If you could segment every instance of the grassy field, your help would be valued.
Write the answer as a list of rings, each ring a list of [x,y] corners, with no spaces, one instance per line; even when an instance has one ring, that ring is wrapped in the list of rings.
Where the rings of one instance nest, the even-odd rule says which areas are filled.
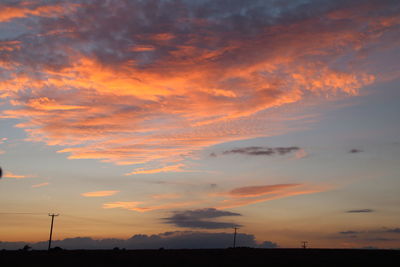
[[[400,251],[396,250],[370,250],[340,249],[261,249],[237,248],[234,249],[162,250],[81,250],[41,251],[0,251],[0,266],[68,266],[72,267],[89,266],[169,266],[286,266],[400,266]]]

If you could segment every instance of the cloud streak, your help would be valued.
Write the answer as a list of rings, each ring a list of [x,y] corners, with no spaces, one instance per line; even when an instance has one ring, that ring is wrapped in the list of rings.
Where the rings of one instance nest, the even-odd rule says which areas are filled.
[[[252,147],[236,148],[231,150],[227,150],[222,152],[223,155],[236,154],[241,154],[251,156],[265,156],[282,155],[291,154],[289,153],[295,152],[300,150],[300,148],[295,146],[287,147],[266,147],[254,146]]]
[[[230,191],[215,194],[215,196],[221,196],[225,197],[214,207],[221,209],[231,208],[250,205],[252,204],[264,202],[282,198],[300,195],[305,195],[317,193],[327,191],[332,189],[332,186],[326,185],[313,186],[304,184],[278,184],[274,185],[252,186],[242,187],[236,188]]]
[[[100,197],[111,196],[116,194],[121,191],[113,190],[109,190],[105,191],[97,191],[82,193],[81,195],[85,197]]]
[[[196,204],[199,202],[195,201],[175,202],[165,203],[151,203],[140,201],[118,201],[116,202],[104,203],[103,206],[104,209],[120,208],[132,211],[143,212],[147,212],[157,210],[167,210],[185,207]]]
[[[138,174],[152,174],[166,172],[187,172],[183,169],[182,169],[185,165],[181,163],[179,164],[166,166],[164,167],[153,169],[148,169],[140,168],[134,170],[134,171],[125,174],[126,176]]]
[[[43,183],[41,183],[32,185],[31,187],[33,188],[37,188],[47,186],[50,184],[47,182]]]
[[[354,209],[356,210],[351,210],[345,211],[348,213],[370,213],[375,211],[371,209]]]
[[[293,187],[300,186],[300,184],[277,184],[273,185],[253,186],[252,186],[236,188],[228,192],[228,195],[234,197],[255,197],[273,193],[277,193]]]
[[[15,174],[11,172],[8,171],[3,174],[4,179],[5,178],[16,179],[22,179],[35,177],[36,176],[30,175],[25,175]]]

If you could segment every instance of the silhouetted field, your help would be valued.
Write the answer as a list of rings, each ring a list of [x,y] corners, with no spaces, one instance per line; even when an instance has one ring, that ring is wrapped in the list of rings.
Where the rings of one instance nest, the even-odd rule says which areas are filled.
[[[211,249],[179,250],[65,250],[48,252],[46,251],[0,251],[0,266],[52,266],[56,267],[63,266],[75,267],[86,266],[166,266],[246,266],[400,266],[400,251],[396,250],[390,250],[318,249],[256,249],[238,248],[236,249]]]

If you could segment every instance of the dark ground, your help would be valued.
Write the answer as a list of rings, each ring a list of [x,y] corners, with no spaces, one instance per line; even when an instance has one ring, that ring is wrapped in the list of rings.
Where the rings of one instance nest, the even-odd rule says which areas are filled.
[[[189,267],[194,266],[304,266],[400,266],[400,250],[379,250],[331,249],[261,249],[237,248],[235,249],[208,249],[186,250],[121,250],[117,251],[109,250],[67,250],[47,252],[48,251],[0,251],[0,266],[56,266],[54,267],[66,266],[70,267],[91,266],[97,267],[102,266],[185,266]]]

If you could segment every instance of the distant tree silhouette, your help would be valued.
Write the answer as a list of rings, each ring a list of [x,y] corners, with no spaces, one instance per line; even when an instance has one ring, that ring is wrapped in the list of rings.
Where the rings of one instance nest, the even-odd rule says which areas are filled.
[[[22,251],[29,251],[33,248],[31,247],[27,244],[28,245],[25,245],[22,249]]]

